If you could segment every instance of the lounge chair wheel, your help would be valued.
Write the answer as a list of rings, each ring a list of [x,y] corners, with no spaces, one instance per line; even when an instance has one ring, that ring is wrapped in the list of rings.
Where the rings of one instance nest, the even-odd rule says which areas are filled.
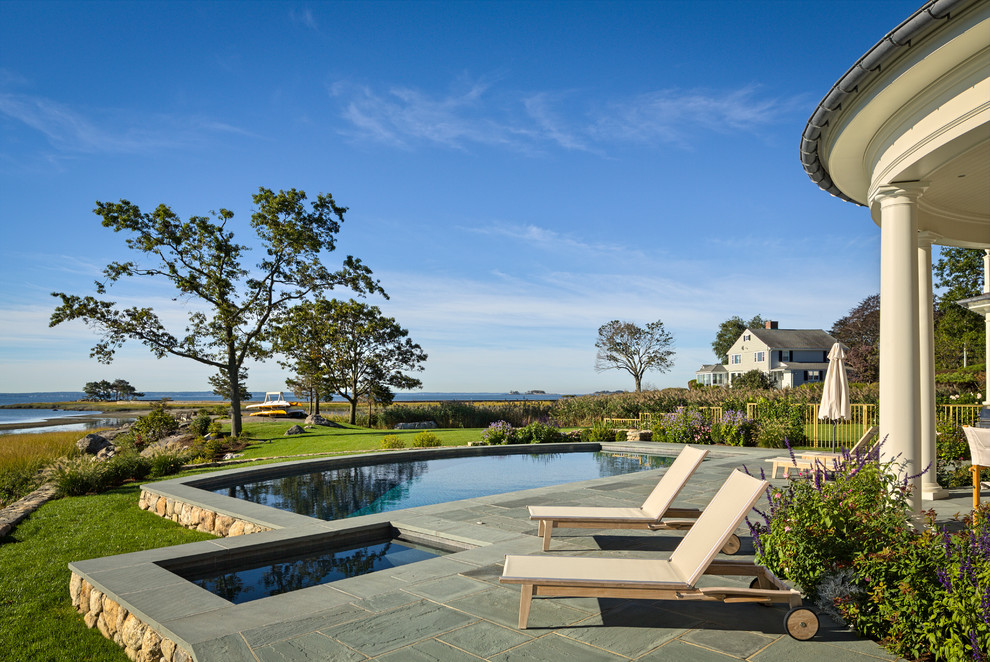
[[[790,610],[785,617],[784,624],[788,634],[793,638],[800,641],[806,641],[812,639],[817,633],[820,626],[818,617],[816,613],[810,609],[805,607],[795,607]]]
[[[741,542],[738,536],[733,533],[723,546],[721,551],[728,555],[732,555],[738,552],[741,547]]]

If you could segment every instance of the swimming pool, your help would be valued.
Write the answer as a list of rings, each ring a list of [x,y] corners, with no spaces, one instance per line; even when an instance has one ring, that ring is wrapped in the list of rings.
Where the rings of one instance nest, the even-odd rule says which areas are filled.
[[[210,490],[216,493],[324,520],[331,520],[465,499],[631,473],[669,466],[674,458],[641,454],[586,452],[534,453],[488,456],[454,457],[424,460],[388,461],[290,475],[251,482],[243,482]]]

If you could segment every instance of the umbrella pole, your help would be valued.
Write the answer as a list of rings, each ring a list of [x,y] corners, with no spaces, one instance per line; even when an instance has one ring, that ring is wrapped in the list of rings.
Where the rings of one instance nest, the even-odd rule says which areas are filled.
[[[836,447],[837,425],[837,420],[833,420],[833,424],[832,447],[832,452],[836,452]]]

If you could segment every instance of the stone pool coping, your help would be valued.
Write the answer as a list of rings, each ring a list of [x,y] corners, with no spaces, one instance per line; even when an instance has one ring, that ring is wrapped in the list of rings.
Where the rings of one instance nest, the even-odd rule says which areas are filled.
[[[140,635],[151,640],[157,655],[163,639],[176,647],[169,660],[220,660],[307,659],[316,649],[321,657],[348,659],[388,658],[393,653],[432,655],[427,649],[439,647],[451,659],[500,659],[518,645],[534,660],[545,654],[527,646],[559,644],[556,638],[542,641],[548,633],[609,659],[637,659],[659,645],[652,639],[640,645],[642,650],[622,652],[638,637],[628,634],[624,643],[574,642],[568,630],[605,613],[596,599],[558,599],[534,602],[534,627],[524,632],[513,629],[519,588],[498,585],[499,566],[509,553],[540,554],[540,541],[524,507],[529,503],[586,503],[590,505],[626,505],[644,498],[664,470],[655,470],[330,521],[318,520],[199,489],[195,486],[231,482],[243,474],[270,475],[288,467],[295,473],[382,459],[382,452],[361,455],[290,462],[182,478],[145,485],[144,492],[244,521],[268,531],[70,563],[73,579],[102,604],[116,605],[117,631],[108,635],[140,660]],[[235,605],[162,568],[157,563],[227,551],[247,551],[254,545],[276,546],[291,551],[300,538],[334,532],[372,531],[386,526],[475,547],[429,560]],[[618,443],[591,444],[423,449],[387,452],[388,459],[416,460],[469,455],[600,450],[675,456],[680,444]],[[729,472],[747,462],[753,467],[779,451],[712,447],[709,457],[678,499],[678,506],[703,507]],[[589,547],[594,531],[554,539],[554,550],[587,555],[603,551]],[[657,550],[635,545],[637,534],[646,542],[666,544],[662,534],[621,532],[634,550],[607,553],[649,556]],[[763,648],[787,638],[780,627],[763,627],[750,637]],[[888,658],[876,644],[856,640],[866,659]],[[495,633],[500,643],[489,650],[472,650]],[[609,639],[614,629],[598,622],[597,632]],[[458,644],[457,632],[473,634]],[[748,531],[739,530],[740,537],[748,544]],[[764,616],[758,612],[745,612],[747,618]],[[653,632],[646,626],[639,638]],[[780,610],[758,608],[764,614]]]

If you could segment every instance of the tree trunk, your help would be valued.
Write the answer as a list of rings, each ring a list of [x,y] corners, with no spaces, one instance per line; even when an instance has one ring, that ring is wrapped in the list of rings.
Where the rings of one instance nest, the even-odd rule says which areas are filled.
[[[313,407],[315,415],[320,416],[320,393],[318,388],[314,388],[312,393],[314,402],[314,407]]]
[[[634,375],[635,383],[635,392],[639,393],[640,391],[641,393],[641,377],[638,375]]]
[[[231,400],[231,437],[238,437],[242,429],[241,408],[240,404],[239,371],[236,361],[236,355],[233,345],[228,345],[228,364],[227,368]]]

